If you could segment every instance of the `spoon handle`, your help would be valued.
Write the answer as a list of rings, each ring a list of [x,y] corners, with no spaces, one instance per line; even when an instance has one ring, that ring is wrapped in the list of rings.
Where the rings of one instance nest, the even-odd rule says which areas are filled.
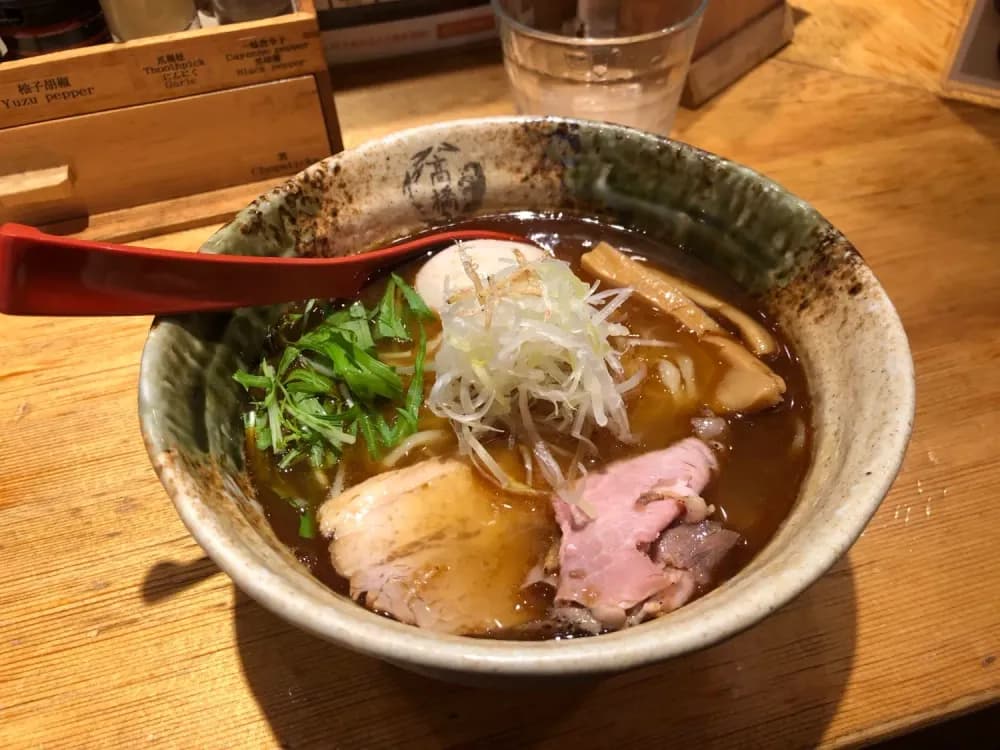
[[[15,315],[81,316],[168,314],[225,310],[239,307],[295,301],[314,297],[337,298],[354,297],[367,280],[378,271],[386,270],[418,252],[462,239],[521,239],[506,233],[483,230],[456,230],[436,233],[371,252],[338,258],[284,258],[192,253],[125,246],[60,237],[18,224],[0,225],[0,313]]]

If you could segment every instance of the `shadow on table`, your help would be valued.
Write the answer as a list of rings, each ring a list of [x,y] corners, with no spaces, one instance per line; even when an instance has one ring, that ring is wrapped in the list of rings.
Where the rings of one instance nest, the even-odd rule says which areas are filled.
[[[961,748],[965,750],[988,750],[996,747],[996,739],[1000,734],[1000,705],[995,705],[974,712],[965,714],[886,741],[876,746],[873,750],[939,750],[943,748]]]
[[[807,9],[799,7],[793,3],[791,5],[793,20],[793,24],[796,26],[809,18],[811,14]]]
[[[147,573],[142,585],[141,591],[143,600],[148,604],[158,602],[177,594],[201,581],[211,577],[221,571],[210,558],[204,556],[193,561],[180,563],[172,561],[161,561],[154,565]]]
[[[658,748],[667,736],[679,746],[812,747],[820,740],[836,711],[852,668],[856,630],[855,594],[851,566],[846,559],[800,597],[756,627],[718,646],[657,666],[591,682],[502,691],[455,686],[417,676],[342,649],[298,631],[237,591],[235,633],[246,679],[282,748],[343,747],[463,747],[476,746],[614,748],[645,741]]]
[[[955,117],[978,132],[984,139],[983,147],[985,153],[991,150],[995,150],[995,144],[1000,142],[1000,117],[996,108],[986,106],[958,100],[942,99],[945,105]]]

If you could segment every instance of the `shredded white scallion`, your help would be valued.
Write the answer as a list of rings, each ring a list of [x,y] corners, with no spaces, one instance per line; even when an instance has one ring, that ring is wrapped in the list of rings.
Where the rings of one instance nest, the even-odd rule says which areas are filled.
[[[504,488],[516,483],[489,454],[482,442],[499,431],[514,435],[529,451],[524,472],[530,484],[533,464],[548,485],[560,489],[567,480],[547,435],[572,435],[585,455],[594,447],[588,436],[597,426],[609,429],[620,441],[632,440],[624,396],[646,377],[645,366],[625,379],[619,352],[611,342],[630,335],[627,327],[611,320],[614,312],[628,299],[631,289],[596,290],[575,276],[567,263],[549,257],[528,263],[521,257],[520,263],[483,280],[471,262],[463,263],[474,289],[454,294],[441,311],[443,338],[434,360],[436,379],[427,401],[433,413],[451,420],[463,453],[472,457],[473,463]]]
[[[648,371],[644,363],[633,375],[626,380],[620,383],[617,387],[620,394],[625,394],[639,386],[646,377]]]

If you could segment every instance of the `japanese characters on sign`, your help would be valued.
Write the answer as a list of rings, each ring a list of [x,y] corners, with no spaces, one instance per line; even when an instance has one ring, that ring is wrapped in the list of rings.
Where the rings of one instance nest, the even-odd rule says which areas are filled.
[[[15,77],[0,70],[0,128],[61,116],[85,113],[241,85],[248,80],[263,81],[322,70],[322,55],[317,41],[296,31],[272,29],[249,34],[230,35],[208,44],[206,39],[171,40],[129,49],[123,44],[92,58],[68,60],[59,64],[40,62],[38,71],[27,67]]]
[[[174,89],[194,86],[199,80],[199,69],[207,64],[201,57],[189,56],[183,52],[177,51],[157,55],[155,65],[147,65],[142,68],[145,75],[158,78],[166,89]]]
[[[279,70],[291,70],[305,67],[305,59],[297,54],[306,49],[309,43],[291,41],[280,35],[249,39],[243,45],[243,51],[226,53],[226,62],[243,63],[235,72],[240,76],[252,76]]]
[[[74,87],[69,76],[55,76],[18,82],[16,86],[17,96],[0,97],[0,108],[10,110],[36,106],[43,104],[70,100],[93,95],[95,87]]]

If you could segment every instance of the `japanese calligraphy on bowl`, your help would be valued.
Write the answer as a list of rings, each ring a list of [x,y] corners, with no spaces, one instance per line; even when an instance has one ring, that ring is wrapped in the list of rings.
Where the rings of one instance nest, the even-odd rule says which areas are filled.
[[[472,212],[482,204],[486,188],[485,174],[480,161],[465,161],[460,148],[446,141],[414,153],[410,159],[410,165],[405,175],[402,187],[403,191],[424,220],[431,222],[449,221]]]

